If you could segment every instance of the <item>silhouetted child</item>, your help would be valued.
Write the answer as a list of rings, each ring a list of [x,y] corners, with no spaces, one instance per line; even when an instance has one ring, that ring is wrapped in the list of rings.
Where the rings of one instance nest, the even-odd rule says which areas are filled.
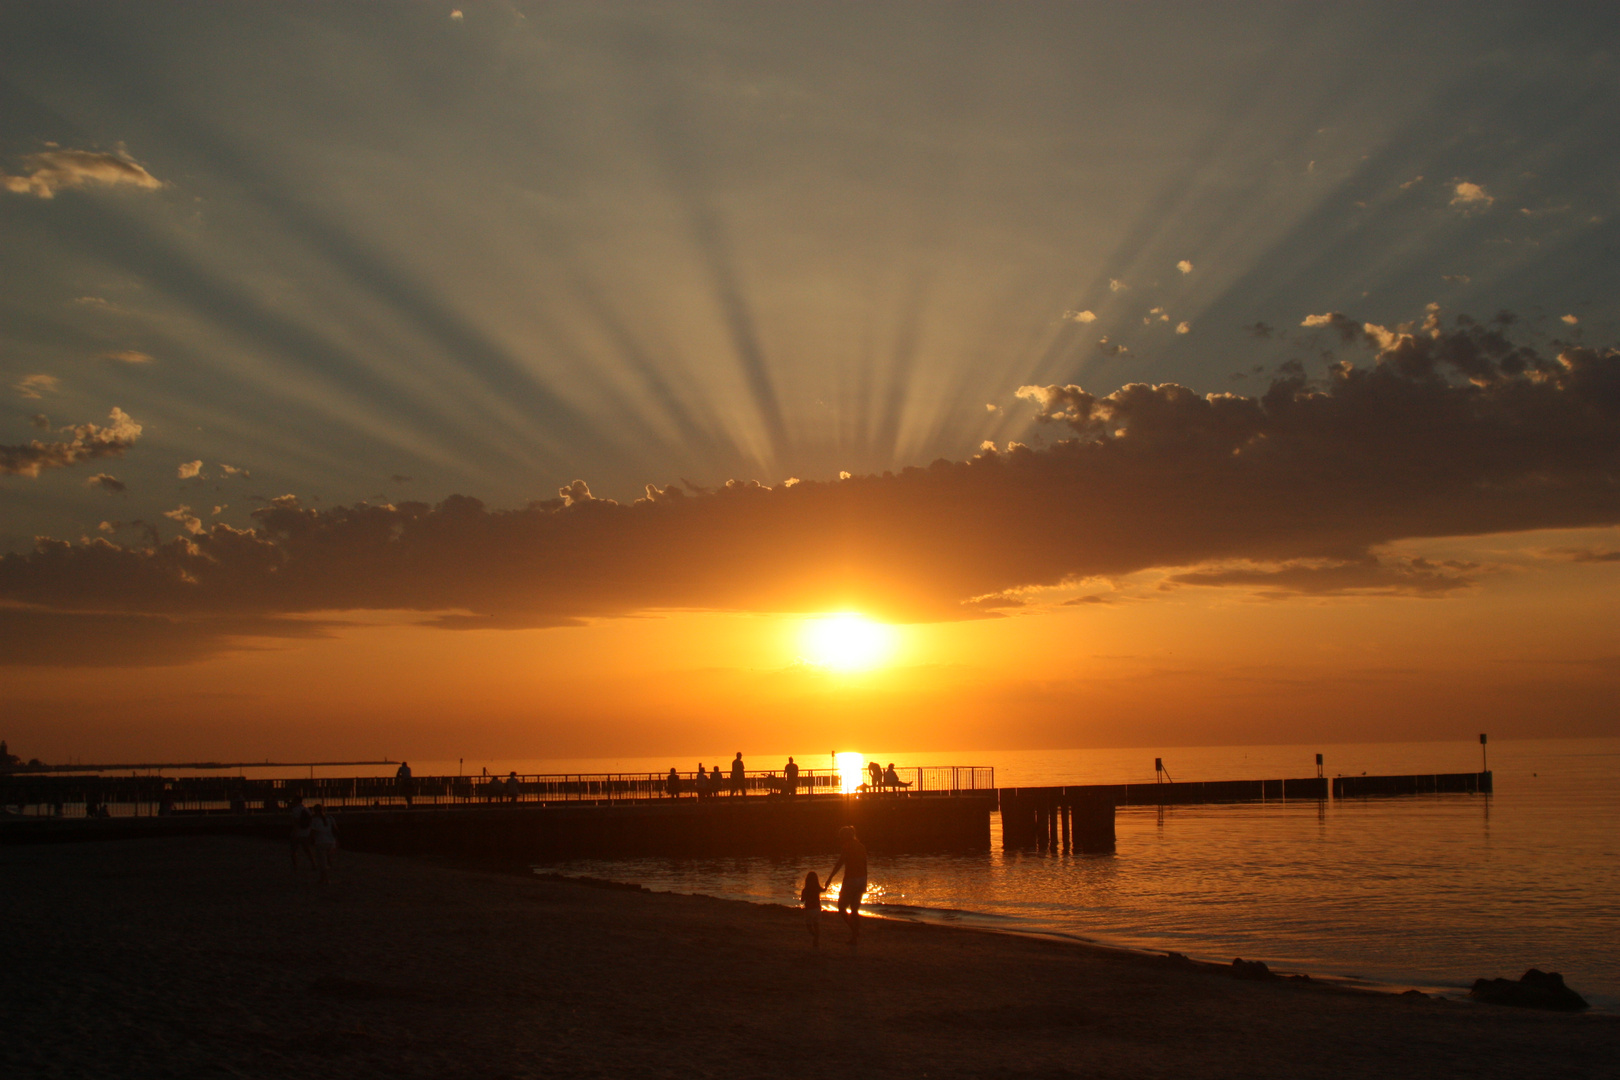
[[[808,871],[801,892],[801,900],[807,927],[815,946],[819,951],[819,929],[821,918],[821,897],[827,887],[820,884],[818,876],[815,871]]]

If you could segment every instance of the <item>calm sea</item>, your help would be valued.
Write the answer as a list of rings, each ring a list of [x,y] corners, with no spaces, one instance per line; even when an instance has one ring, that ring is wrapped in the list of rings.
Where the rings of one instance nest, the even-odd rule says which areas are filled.
[[[1620,739],[1497,741],[1488,747],[1496,794],[1119,809],[1117,855],[1091,856],[1001,852],[997,821],[988,854],[873,857],[869,901],[875,914],[1077,939],[1146,950],[1174,950],[1207,960],[1260,959],[1277,969],[1350,982],[1462,996],[1475,977],[1516,977],[1532,966],[1558,971],[1599,1010],[1620,1012]],[[1001,786],[1151,780],[1157,756],[1177,781],[1314,776],[1314,753],[1324,752],[1328,775],[1477,771],[1481,762],[1477,743],[1437,743],[932,754],[870,753],[883,763],[992,765]],[[711,860],[602,860],[569,862],[554,869],[644,884],[650,888],[793,905],[805,870],[827,871],[831,860],[742,858]],[[621,760],[488,763],[491,771],[661,771],[671,762]],[[780,762],[760,757],[749,767],[770,769]]]

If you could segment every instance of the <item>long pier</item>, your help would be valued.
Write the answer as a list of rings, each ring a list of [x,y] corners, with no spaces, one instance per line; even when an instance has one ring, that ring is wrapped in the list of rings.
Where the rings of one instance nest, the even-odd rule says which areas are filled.
[[[803,770],[792,785],[773,773],[749,773],[734,790],[699,798],[680,777],[672,793],[667,774],[398,778],[97,777],[0,774],[0,844],[222,832],[284,838],[288,830],[287,809],[294,797],[338,809],[342,843],[351,849],[507,861],[654,856],[799,855],[831,852],[839,827],[852,824],[875,853],[990,849],[992,813],[999,812],[1003,848],[1098,855],[1116,850],[1116,807],[1338,799],[1449,793],[1491,793],[1492,773],[1480,773],[998,788],[989,767],[938,766],[897,769],[896,782],[846,792],[847,778],[830,770]]]

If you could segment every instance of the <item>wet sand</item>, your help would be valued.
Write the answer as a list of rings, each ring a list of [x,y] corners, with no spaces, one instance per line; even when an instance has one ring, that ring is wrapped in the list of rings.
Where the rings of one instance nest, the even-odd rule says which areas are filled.
[[[0,848],[6,976],[0,982],[0,1076],[21,1077],[812,1077],[1426,1077],[1610,1077],[1620,1056],[1620,1017],[1553,1014],[1351,991],[1288,981],[1250,982],[1141,955],[935,926],[867,921],[860,950],[852,954],[833,915],[824,916],[822,953],[813,953],[799,913],[785,908],[604,888],[343,851],[331,885],[319,886],[306,866],[293,876],[284,845],[222,836]]]

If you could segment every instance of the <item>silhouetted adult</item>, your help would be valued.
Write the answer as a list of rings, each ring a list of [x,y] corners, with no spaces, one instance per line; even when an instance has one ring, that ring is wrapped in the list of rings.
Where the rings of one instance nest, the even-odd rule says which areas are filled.
[[[517,802],[521,792],[521,785],[515,770],[510,772],[505,784],[508,801],[513,802]]]
[[[712,770],[710,777],[711,794],[718,796],[725,788],[725,780],[722,774],[720,766],[715,765]]]
[[[892,790],[898,790],[911,787],[911,782],[900,780],[895,769],[895,764],[890,762],[885,770],[883,779],[886,787]]]
[[[694,783],[697,796],[700,800],[706,799],[710,793],[710,785],[708,773],[700,761],[697,767]]]
[[[841,868],[844,872],[844,880],[837,903],[839,913],[850,929],[850,943],[852,947],[858,942],[859,926],[859,909],[867,884],[867,850],[858,838],[854,827],[846,825],[839,830],[841,853],[827,879],[829,886]]]
[[[302,795],[294,795],[290,808],[292,821],[290,837],[290,854],[293,873],[297,872],[299,852],[303,852],[312,869],[318,869],[311,834],[311,811],[305,806]]]
[[[745,776],[745,768],[741,752],[739,750],[731,764],[730,779],[731,783],[730,794],[735,796],[744,794]]]
[[[676,768],[672,766],[668,774],[666,781],[666,788],[668,795],[672,798],[679,798],[680,794],[681,784],[680,778]]]
[[[795,795],[798,784],[799,768],[791,755],[784,769],[785,793],[790,796]]]
[[[884,783],[883,771],[881,765],[875,761],[868,763],[867,770],[869,778],[868,789],[872,791],[881,791]]]
[[[412,772],[407,762],[402,761],[396,772],[397,787],[404,798],[407,807],[412,806],[413,793]]]
[[[316,863],[322,884],[328,882],[330,869],[337,844],[337,826],[334,818],[327,814],[322,804],[316,804],[310,819],[310,833],[316,857]]]

